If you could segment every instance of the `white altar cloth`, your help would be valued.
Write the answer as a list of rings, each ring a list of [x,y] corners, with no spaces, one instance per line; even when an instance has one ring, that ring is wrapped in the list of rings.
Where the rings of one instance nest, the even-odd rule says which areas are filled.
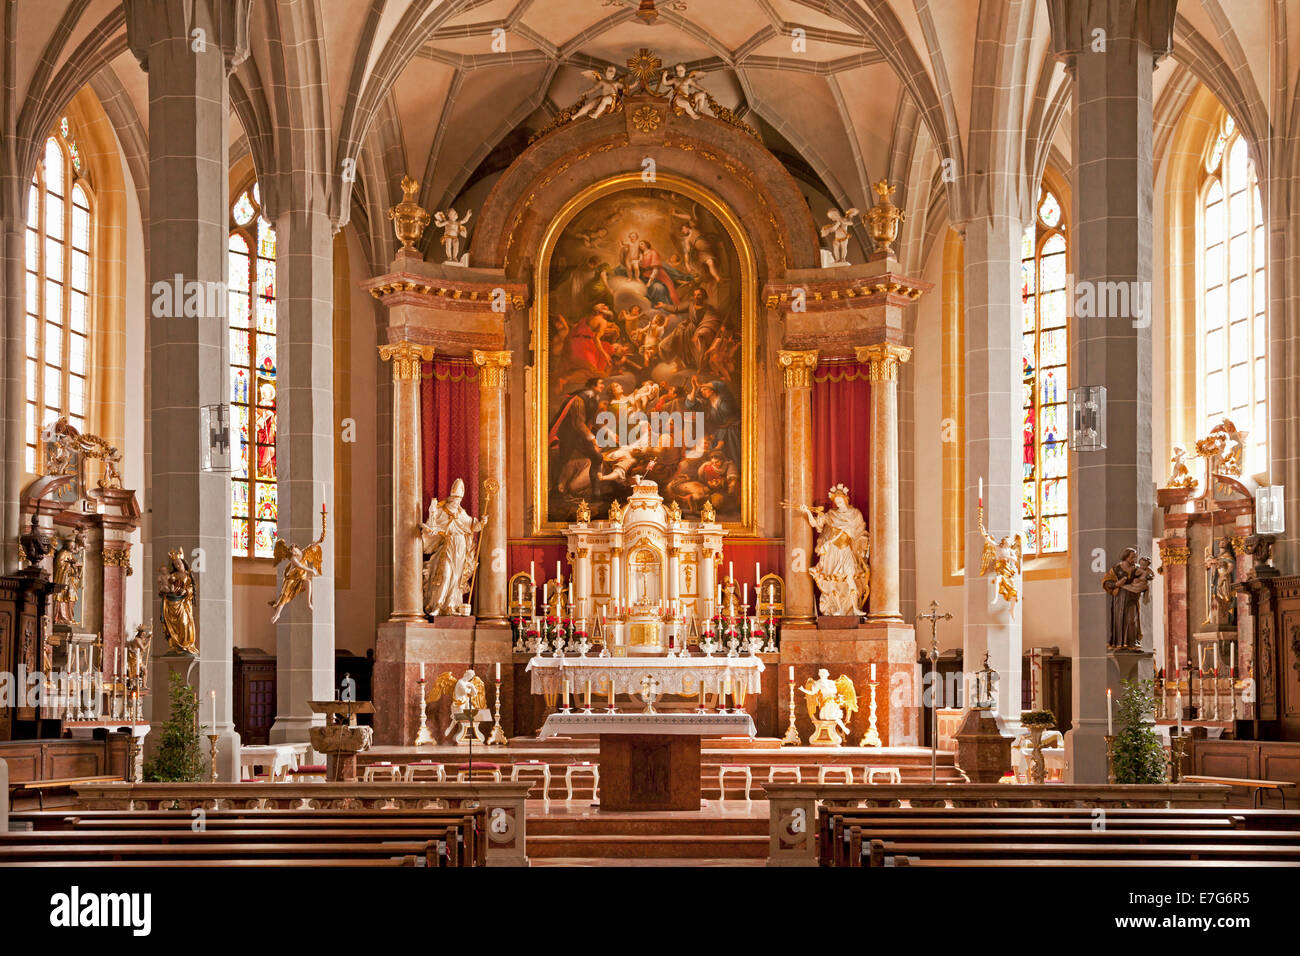
[[[565,714],[555,713],[548,716],[539,733],[539,738],[588,734],[730,736],[756,736],[756,726],[748,713],[730,714],[661,713],[657,714],[625,713],[612,714],[595,712],[590,714],[578,713]]]
[[[533,657],[526,667],[532,673],[531,692],[535,694],[562,692],[562,681],[567,677],[571,694],[583,692],[589,679],[595,694],[605,696],[612,681],[614,693],[640,694],[642,677],[650,674],[659,680],[659,694],[696,695],[703,681],[705,693],[717,693],[729,678],[733,689],[740,689],[747,693],[758,693],[761,688],[760,676],[765,664],[757,657],[623,658]]]

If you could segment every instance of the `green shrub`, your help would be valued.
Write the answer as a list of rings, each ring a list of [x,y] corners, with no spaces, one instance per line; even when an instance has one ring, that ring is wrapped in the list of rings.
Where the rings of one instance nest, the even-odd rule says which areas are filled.
[[[1122,692],[1118,707],[1119,728],[1112,745],[1114,778],[1116,783],[1137,784],[1159,784],[1167,781],[1167,762],[1163,744],[1148,717],[1155,713],[1154,683],[1151,679],[1121,682]]]
[[[179,673],[173,671],[169,676],[170,714],[161,729],[158,749],[153,759],[145,764],[143,778],[149,782],[202,782],[208,779],[209,768],[198,728],[198,700],[194,688],[185,682]]]

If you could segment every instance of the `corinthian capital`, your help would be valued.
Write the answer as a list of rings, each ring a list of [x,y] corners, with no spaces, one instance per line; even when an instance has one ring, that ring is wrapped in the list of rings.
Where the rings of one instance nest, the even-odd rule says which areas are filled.
[[[817,364],[819,355],[818,350],[780,350],[777,354],[777,361],[783,372],[784,384],[787,389],[798,388],[810,388],[812,383],[812,373]]]
[[[434,354],[434,346],[404,341],[379,345],[379,354],[382,361],[393,361],[393,381],[415,381],[419,379],[422,361],[430,361]]]
[[[859,363],[868,365],[868,377],[871,382],[897,381],[899,366],[909,361],[912,351],[909,347],[888,343],[878,343],[867,346],[856,347],[856,356]]]
[[[512,351],[486,351],[474,350],[471,355],[475,365],[480,368],[480,388],[502,388],[506,385],[507,371],[511,364]]]

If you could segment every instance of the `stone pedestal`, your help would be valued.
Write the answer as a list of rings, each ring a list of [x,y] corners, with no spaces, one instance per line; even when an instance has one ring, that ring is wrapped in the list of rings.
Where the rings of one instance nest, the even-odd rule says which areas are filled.
[[[795,702],[796,725],[805,742],[814,731],[807,717],[805,696],[797,690],[823,666],[834,680],[844,673],[854,681],[860,709],[853,717],[850,740],[855,746],[867,731],[872,663],[876,668],[877,694],[877,730],[884,746],[916,746],[920,739],[920,675],[913,627],[898,622],[880,622],[839,628],[795,629],[783,631],[777,680],[779,690],[778,727],[785,728],[789,718],[789,668],[793,665],[796,685]]]
[[[1007,773],[1011,771],[1011,750],[1012,736],[1006,732],[1003,720],[997,712],[991,709],[972,708],[967,713],[954,737],[957,741],[956,764],[970,779],[972,783],[996,783]]]
[[[371,693],[375,708],[375,742],[380,745],[413,746],[419,725],[419,686],[420,664],[424,663],[427,694],[438,675],[448,670],[458,678],[471,664],[485,685],[489,709],[494,705],[493,688],[496,662],[502,663],[502,704],[514,698],[510,626],[477,624],[473,617],[440,617],[428,622],[385,622],[378,629]],[[436,741],[447,742],[445,732],[450,725],[449,702],[446,698],[428,707],[428,723]],[[512,733],[514,714],[503,705],[502,724],[508,736]]]
[[[331,782],[355,782],[357,778],[357,753],[370,749],[374,736],[374,728],[366,725],[328,724],[310,728],[310,741],[314,750],[326,756],[327,764],[327,780]]]

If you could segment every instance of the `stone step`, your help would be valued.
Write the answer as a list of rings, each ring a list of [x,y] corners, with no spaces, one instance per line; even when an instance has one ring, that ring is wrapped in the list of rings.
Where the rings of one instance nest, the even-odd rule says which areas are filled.
[[[767,858],[770,838],[766,835],[698,833],[688,834],[545,834],[539,835],[529,832],[527,839],[527,853],[531,859],[562,857],[573,858],[640,859],[693,858],[700,859]]]
[[[713,818],[705,821],[687,816],[606,814],[578,817],[550,816],[534,816],[530,814],[527,820],[527,834],[530,841],[536,836],[573,835],[590,836],[609,835],[664,836],[695,836],[701,839],[707,839],[715,835],[736,835],[765,836],[769,830],[766,817]]]

